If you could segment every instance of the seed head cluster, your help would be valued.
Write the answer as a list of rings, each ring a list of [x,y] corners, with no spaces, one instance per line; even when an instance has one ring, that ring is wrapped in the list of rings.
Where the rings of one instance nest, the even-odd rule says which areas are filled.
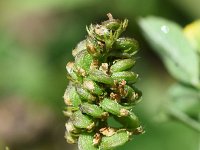
[[[103,22],[100,24],[91,25],[86,28],[88,33],[86,39],[80,42],[72,52],[75,59],[73,62],[68,62],[66,66],[68,74],[69,84],[64,95],[64,101],[66,105],[66,109],[64,113],[68,118],[66,125],[66,132],[65,137],[68,143],[78,143],[78,147],[80,150],[111,149],[124,144],[132,138],[130,137],[144,132],[139,120],[133,111],[136,104],[140,102],[142,93],[134,86],[138,78],[138,74],[132,71],[132,69],[136,62],[135,55],[138,51],[138,43],[135,39],[120,36],[125,30],[128,24],[128,20],[121,21],[117,19],[113,19],[112,15],[108,14],[108,20]]]

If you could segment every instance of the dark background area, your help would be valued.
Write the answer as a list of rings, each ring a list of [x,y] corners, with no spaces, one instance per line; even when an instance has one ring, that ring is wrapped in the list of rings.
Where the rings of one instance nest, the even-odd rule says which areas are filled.
[[[66,143],[64,137],[66,119],[62,112],[65,106],[62,97],[68,82],[66,76],[65,66],[68,61],[73,60],[71,52],[78,42],[84,39],[87,33],[85,27],[91,23],[97,23],[107,19],[106,14],[110,12],[116,18],[122,19],[126,18],[129,19],[129,25],[127,30],[124,35],[137,39],[140,44],[140,51],[138,54],[138,60],[134,70],[140,74],[140,81],[136,84],[143,92],[143,101],[137,106],[136,111],[141,119],[147,133],[136,137],[130,142],[124,146],[119,148],[129,150],[135,149],[140,150],[147,150],[151,149],[156,150],[193,150],[197,149],[197,134],[190,129],[179,123],[171,121],[160,122],[162,109],[164,104],[167,99],[166,93],[168,88],[174,81],[167,72],[158,56],[154,53],[145,40],[137,23],[138,18],[153,15],[163,17],[174,21],[183,26],[200,17],[200,1],[196,0],[111,0],[52,0],[1,0],[0,3],[0,149],[4,149],[5,146],[9,146],[11,150],[53,150],[76,149],[76,145],[71,146]]]

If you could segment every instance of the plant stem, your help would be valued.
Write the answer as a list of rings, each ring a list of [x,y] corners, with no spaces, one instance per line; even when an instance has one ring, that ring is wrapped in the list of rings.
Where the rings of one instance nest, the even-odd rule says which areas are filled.
[[[199,122],[192,119],[187,115],[180,111],[179,111],[172,106],[170,104],[170,107],[168,107],[168,111],[169,115],[170,115],[174,118],[183,123],[194,130],[198,132],[198,133],[200,137],[200,124]],[[199,143],[199,150],[200,150],[200,141]]]
[[[198,150],[200,150],[200,131],[198,134]],[[200,123],[200,114],[199,112],[198,119]]]

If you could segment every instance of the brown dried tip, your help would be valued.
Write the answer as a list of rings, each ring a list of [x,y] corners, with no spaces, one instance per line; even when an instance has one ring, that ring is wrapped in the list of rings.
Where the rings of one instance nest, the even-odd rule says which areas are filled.
[[[88,125],[86,129],[89,131],[93,129],[95,125],[95,123],[93,121],[89,126]]]
[[[136,129],[133,133],[135,135],[144,134],[145,132],[142,126],[140,126],[137,128]]]
[[[109,19],[109,20],[113,20],[113,17],[111,13],[108,13],[107,15]]]
[[[110,93],[110,97],[113,101],[114,100],[118,102],[121,98],[122,97],[118,94],[112,92]]]
[[[101,135],[98,133],[97,132],[94,136],[93,143],[93,145],[98,145],[100,143],[101,139]]]
[[[123,116],[128,116],[129,115],[129,111],[126,109],[122,108],[120,111],[120,115]]]
[[[111,135],[115,134],[115,129],[109,127],[105,127],[103,128],[102,128],[99,130],[101,134],[105,135],[106,136],[113,136]]]
[[[93,70],[94,69],[98,69],[99,65],[99,64],[98,60],[93,60],[90,66],[90,69]]]
[[[109,73],[108,72],[108,63],[102,63],[99,69],[100,70],[105,74]]]

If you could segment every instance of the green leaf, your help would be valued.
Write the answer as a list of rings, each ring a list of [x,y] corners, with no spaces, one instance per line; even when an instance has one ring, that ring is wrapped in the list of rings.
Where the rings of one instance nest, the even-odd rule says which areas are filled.
[[[170,88],[169,93],[172,104],[175,108],[185,113],[191,117],[195,118],[197,119],[200,112],[200,91],[191,87],[185,86],[181,84],[175,84]]]
[[[150,44],[162,59],[166,67],[173,77],[182,82],[192,85],[196,87],[199,86],[199,67],[198,58],[195,51],[184,36],[182,28],[174,22],[166,20],[161,18],[155,17],[146,17],[148,18],[143,18],[139,20],[139,24],[141,28],[144,33],[144,35]]]

